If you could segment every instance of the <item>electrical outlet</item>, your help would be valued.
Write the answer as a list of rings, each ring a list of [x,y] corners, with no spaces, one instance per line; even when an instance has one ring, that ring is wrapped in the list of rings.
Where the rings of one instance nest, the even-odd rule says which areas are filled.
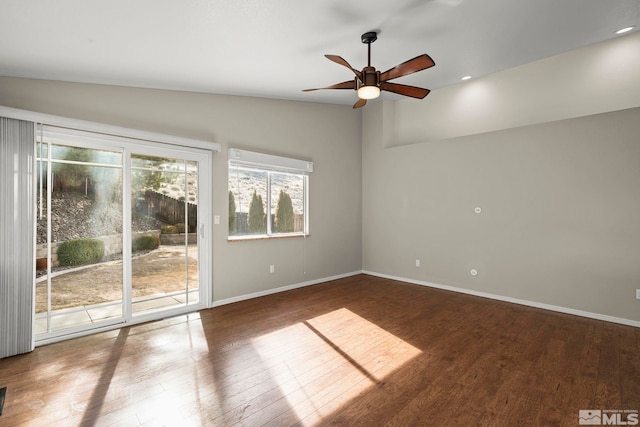
[[[422,266],[421,265],[421,261],[420,260],[416,260],[415,262],[415,266],[418,267]]]
[[[640,289],[636,289],[636,299],[640,300]]]
[[[275,271],[275,267],[274,265],[270,265],[270,273],[274,273]]]

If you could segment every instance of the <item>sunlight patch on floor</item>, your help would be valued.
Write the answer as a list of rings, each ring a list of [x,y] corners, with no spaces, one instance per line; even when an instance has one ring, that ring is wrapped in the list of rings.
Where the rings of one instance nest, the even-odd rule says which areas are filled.
[[[344,307],[331,312],[256,338],[251,342],[269,369],[272,378],[278,385],[288,403],[275,421],[286,422],[299,419],[305,425],[313,425],[334,412],[421,353],[420,350]]]

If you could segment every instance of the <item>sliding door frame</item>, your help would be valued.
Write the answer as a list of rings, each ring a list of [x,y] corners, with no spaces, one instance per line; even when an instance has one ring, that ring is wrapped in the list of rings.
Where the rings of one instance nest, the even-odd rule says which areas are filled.
[[[37,164],[39,162],[46,162],[47,186],[46,193],[42,194],[42,188],[36,188],[36,192],[46,199],[47,209],[46,217],[47,231],[47,275],[46,279],[47,285],[47,308],[46,312],[47,326],[46,333],[39,334],[40,338],[36,337],[34,332],[34,338],[37,345],[44,341],[57,338],[61,336],[74,335],[83,332],[88,329],[98,329],[111,326],[123,326],[126,322],[125,314],[126,306],[125,292],[126,278],[123,270],[122,283],[122,299],[120,303],[122,309],[120,317],[112,317],[95,322],[95,327],[89,328],[85,325],[76,326],[52,331],[52,318],[65,315],[62,313],[52,314],[51,310],[52,262],[51,222],[52,210],[53,165],[57,163],[52,157],[53,147],[55,146],[108,151],[121,154],[123,159],[121,165],[111,165],[92,163],[83,163],[88,167],[109,167],[121,170],[121,175],[124,183],[124,148],[116,143],[99,139],[99,147],[97,141],[91,142],[89,136],[84,136],[80,139],[68,140],[63,139],[74,135],[75,131],[65,130],[66,134],[57,135],[53,138],[47,137],[48,141],[42,141],[43,128],[50,125],[36,123],[36,150],[38,143],[45,144],[47,155],[43,159],[39,153],[36,154],[36,165],[34,169],[38,175],[42,175],[42,165]],[[41,207],[36,205],[36,218]],[[35,332],[35,323],[38,319],[37,313],[34,319],[34,330]],[[69,310],[82,311],[71,307]],[[120,207],[124,208],[124,200]]]
[[[199,169],[199,183],[198,203],[199,207],[198,224],[198,252],[202,244],[208,257],[198,257],[200,298],[197,304],[138,316],[133,316],[125,312],[125,323],[121,321],[87,330],[77,331],[67,334],[35,341],[35,335],[33,325],[31,329],[31,342],[36,346],[43,345],[71,338],[119,328],[160,318],[193,312],[201,308],[210,307],[213,293],[213,231],[212,181],[213,153],[222,151],[220,144],[208,141],[188,138],[69,118],[7,107],[0,105],[0,116],[32,122],[35,128],[37,123],[105,135],[118,139],[126,139],[132,152],[160,146],[165,149],[182,153],[187,152],[198,152],[202,157],[197,161],[204,162],[205,167]],[[123,214],[130,219],[131,215],[130,195],[125,195],[124,210]],[[35,271],[35,248],[36,230],[34,217],[31,236],[24,236],[33,240],[34,248],[32,261]],[[36,166],[35,153],[35,137],[32,142],[34,154],[34,171]],[[32,308],[32,319],[35,323],[35,299]],[[130,172],[123,170],[123,189],[126,177]],[[33,191],[35,195],[37,180],[33,179]],[[125,240],[123,245],[129,245],[128,253],[131,253],[130,243]],[[33,279],[33,292],[35,296],[35,273]],[[32,204],[35,210],[35,197]]]
[[[211,231],[212,205],[211,193],[207,189],[212,178],[212,158],[211,153],[203,150],[183,147],[179,148],[168,147],[145,143],[141,144],[136,143],[125,148],[123,184],[128,189],[124,191],[124,208],[123,223],[131,236],[131,211],[132,207],[131,194],[131,156],[138,154],[163,157],[168,156],[198,162],[198,222],[196,231],[198,235],[198,273],[199,299],[198,303],[150,313],[138,314],[132,314],[132,286],[125,286],[125,319],[128,324],[139,323],[159,319],[157,312],[161,314],[161,318],[188,313],[208,307],[212,292],[212,235]],[[131,239],[126,238],[123,243],[123,256],[124,274],[128,276],[128,280],[132,280]]]

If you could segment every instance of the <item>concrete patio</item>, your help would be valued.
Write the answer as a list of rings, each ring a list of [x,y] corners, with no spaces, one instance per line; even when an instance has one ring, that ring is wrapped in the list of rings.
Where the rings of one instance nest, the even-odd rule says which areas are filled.
[[[113,318],[117,318],[122,316],[122,301],[119,302],[107,303],[88,306],[83,306],[53,311],[51,315],[51,331],[57,331],[75,327],[88,325]],[[159,294],[137,298],[132,301],[133,314],[139,313],[153,311],[171,307],[182,306],[186,304],[186,293],[174,294]],[[39,335],[47,333],[47,313],[36,313],[34,328],[35,334]],[[198,302],[199,294],[197,289],[189,292],[189,304],[193,304]]]

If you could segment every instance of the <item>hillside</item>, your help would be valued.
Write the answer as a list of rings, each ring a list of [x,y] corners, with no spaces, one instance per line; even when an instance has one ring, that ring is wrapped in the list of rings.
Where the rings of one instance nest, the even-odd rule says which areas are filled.
[[[51,235],[52,241],[63,241],[81,238],[89,238],[122,233],[122,204],[114,202],[107,202],[97,203],[89,197],[73,192],[52,192]],[[46,243],[46,196],[43,200],[42,213],[41,219],[39,200],[36,214],[37,222],[37,244]],[[163,223],[148,216],[133,217],[133,231],[143,231],[155,229],[159,229]]]

